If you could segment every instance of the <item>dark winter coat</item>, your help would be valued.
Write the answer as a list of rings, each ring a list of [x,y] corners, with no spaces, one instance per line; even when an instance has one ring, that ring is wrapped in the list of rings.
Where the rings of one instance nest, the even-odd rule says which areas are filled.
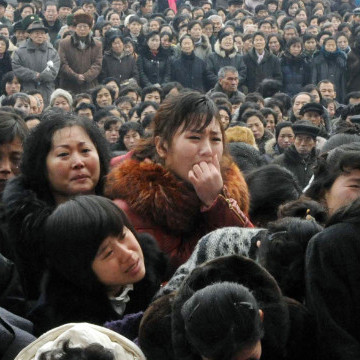
[[[257,89],[262,80],[268,78],[282,82],[282,74],[281,70],[280,61],[277,57],[265,49],[265,53],[263,58],[259,64],[257,61],[258,58],[255,49],[251,49],[244,57],[244,61],[246,66],[247,72],[245,85],[247,86],[249,93],[257,91]]]
[[[315,147],[307,158],[302,158],[296,150],[295,145],[292,145],[281,155],[276,158],[273,163],[284,167],[293,173],[297,180],[301,188],[304,189],[308,184],[313,174],[313,167],[315,166],[317,157]]]
[[[276,141],[275,137],[274,137],[267,141],[266,141],[264,149],[265,150],[265,154],[264,157],[267,163],[270,163],[276,158],[284,152],[284,150],[279,147]]]
[[[207,92],[210,75],[207,69],[205,62],[196,56],[193,51],[190,55],[188,55],[182,52],[179,58],[174,60],[171,65],[171,81],[175,81],[178,82],[185,87],[203,92]]]
[[[235,91],[230,93],[225,91],[222,87],[219,82],[217,82],[214,88],[208,91],[207,95],[210,95],[215,92],[221,92],[227,95],[229,99],[237,97],[241,97],[245,96],[245,94],[238,90]]]
[[[121,83],[129,79],[134,78],[139,85],[139,75],[135,60],[133,56],[123,53],[119,57],[110,50],[110,51],[105,52],[103,59],[102,65],[102,69],[99,78],[99,82],[108,77],[113,77],[117,79]]]
[[[43,20],[44,26],[48,28],[48,33],[50,38],[50,42],[54,45],[56,41],[62,26],[61,22],[58,18],[53,25],[49,25],[49,24],[45,18],[44,16]]]
[[[1,82],[3,77],[7,72],[12,71],[11,57],[9,52],[7,51],[3,54],[5,55],[1,58],[0,59],[0,84]]]
[[[231,66],[236,68],[238,72],[239,76],[239,87],[244,83],[246,76],[246,67],[244,63],[243,56],[237,53],[237,49],[235,47],[228,53],[220,47],[220,41],[216,41],[214,48],[214,52],[210,54],[206,60],[207,68],[210,73],[210,87],[214,87],[218,80],[218,73],[221,68],[227,66]]]
[[[295,57],[287,52],[286,51],[280,60],[283,80],[283,91],[292,97],[293,96],[301,91],[302,87],[310,83],[311,83],[311,69],[310,65],[306,62],[305,57],[302,55]]]
[[[317,320],[318,330],[318,342],[322,359],[335,360],[347,360],[360,359],[360,333],[359,329],[360,319],[360,238],[359,210],[352,213],[351,207],[359,209],[359,199],[348,209],[338,216],[334,215],[330,226],[312,238],[308,246],[306,257],[306,271],[307,303]]]
[[[170,81],[171,73],[171,62],[169,52],[160,47],[158,52],[155,56],[146,45],[141,52],[137,60],[137,64],[140,78],[140,83],[141,87],[151,86],[152,85],[159,84],[161,85]]]
[[[329,53],[323,49],[315,54],[312,63],[312,83],[316,85],[322,80],[329,80],[335,84],[336,94],[336,99],[341,103],[343,103],[345,95],[346,95],[345,90],[346,71],[347,61],[346,56],[343,52],[339,50],[334,53]]]
[[[61,63],[59,75],[61,88],[72,92],[76,94],[83,92],[95,87],[98,83],[97,79],[100,73],[102,65],[102,43],[90,36],[87,39],[86,44],[84,49],[80,48],[80,41],[76,34],[74,34],[70,37],[68,37],[60,41],[58,50]],[[80,82],[77,77],[80,73],[85,76],[85,82]]]
[[[70,282],[54,270],[50,268],[44,283],[44,292],[40,301],[41,303],[31,314],[29,317],[34,323],[34,334],[39,335],[53,328],[67,323],[78,322],[87,322],[102,326],[105,322],[120,319],[124,315],[144,311],[150,303],[152,298],[159,289],[167,268],[167,260],[163,253],[159,250],[155,240],[147,234],[138,234],[138,239],[144,255],[144,260],[146,271],[145,277],[139,282],[134,284],[134,289],[128,293],[130,300],[126,305],[125,311],[123,315],[119,315],[114,309],[105,291],[85,291],[81,284],[75,284]]]
[[[348,55],[347,60],[346,89],[346,93],[348,93],[354,91],[359,91],[360,87],[360,49],[356,48],[352,48],[352,50]]]

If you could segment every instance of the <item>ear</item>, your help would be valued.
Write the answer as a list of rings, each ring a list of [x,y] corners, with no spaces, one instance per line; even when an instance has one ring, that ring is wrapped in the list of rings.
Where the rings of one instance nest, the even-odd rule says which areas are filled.
[[[259,314],[261,321],[262,322],[263,322],[264,316],[264,314],[262,310],[260,308],[259,310]]]
[[[167,155],[168,151],[168,147],[166,143],[163,142],[160,136],[156,136],[155,139],[155,147],[157,152],[160,157],[161,158],[165,159]]]

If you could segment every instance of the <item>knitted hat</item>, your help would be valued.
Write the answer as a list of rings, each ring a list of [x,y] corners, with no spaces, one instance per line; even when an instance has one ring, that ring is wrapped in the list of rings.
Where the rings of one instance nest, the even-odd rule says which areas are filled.
[[[73,8],[73,4],[72,0],[58,0],[58,8],[65,7],[73,9],[71,8]]]
[[[85,24],[89,25],[90,29],[93,25],[93,17],[90,15],[83,12],[79,12],[74,14],[73,23],[74,26],[76,26],[79,24]]]
[[[300,135],[306,135],[310,136],[315,139],[318,135],[320,129],[314,125],[309,121],[304,120],[300,120],[296,122],[295,122],[293,126],[293,130],[295,134],[295,136]]]
[[[256,148],[256,144],[254,136],[251,130],[245,127],[239,126],[235,126],[233,127],[229,127],[225,132],[226,138],[228,143],[235,142],[243,142],[248,144]]]
[[[317,112],[318,114],[323,115],[324,113],[324,109],[322,105],[318,103],[313,102],[309,102],[311,103],[304,104],[300,110],[299,114],[302,115],[303,115],[307,112],[314,111],[312,112]]]
[[[60,96],[66,99],[70,106],[71,107],[73,103],[73,100],[71,94],[67,91],[63,89],[59,88],[58,88],[51,94],[50,101],[50,106],[53,106],[56,99],[56,98]]]
[[[275,128],[275,138],[277,143],[278,136],[279,136],[282,129],[286,127],[291,127],[291,129],[293,125],[292,123],[287,121],[283,121],[283,122],[278,123]]]

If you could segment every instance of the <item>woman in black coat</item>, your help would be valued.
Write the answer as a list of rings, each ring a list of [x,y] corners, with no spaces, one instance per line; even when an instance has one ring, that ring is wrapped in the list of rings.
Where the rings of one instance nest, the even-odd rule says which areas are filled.
[[[169,53],[160,46],[160,37],[158,32],[150,32],[146,37],[146,44],[140,52],[137,62],[140,78],[140,83],[141,87],[151,86],[156,84],[161,85],[165,83],[170,81],[171,70],[170,63],[170,58]]]
[[[171,65],[171,81],[179,82],[182,86],[203,92],[207,92],[208,88],[209,73],[206,67],[206,63],[195,55],[194,50],[194,42],[190,35],[184,35],[180,41],[181,53],[180,57],[174,60]]]
[[[122,35],[120,31],[111,31],[111,30],[106,33],[105,40],[105,51],[102,64],[102,69],[99,78],[100,81],[108,77],[114,77],[121,83],[127,80],[131,79],[135,79],[138,84],[139,82],[139,76],[138,71],[134,57],[124,52],[124,48],[123,39]]]
[[[48,275],[45,279],[41,305],[37,307],[30,317],[34,324],[35,333],[39,335],[48,330],[66,323],[77,322],[88,322],[102,326],[107,321],[120,319],[126,314],[144,311],[149,304],[155,292],[159,290],[163,275],[166,271],[167,261],[151,236],[146,234],[138,235],[122,211],[110,200],[100,196],[86,195],[76,197],[61,205],[50,215],[45,224],[46,234],[45,255],[49,265]]]
[[[247,72],[245,85],[247,86],[249,93],[257,91],[259,84],[266,78],[270,78],[282,82],[282,76],[280,64],[280,60],[274,55],[269,52],[265,47],[266,43],[266,39],[265,35],[261,32],[256,32],[253,36],[253,47],[244,57],[244,62],[246,66]]]
[[[5,74],[8,72],[12,71],[11,57],[9,52],[8,50],[9,46],[9,42],[4,36],[0,35],[0,82]]]

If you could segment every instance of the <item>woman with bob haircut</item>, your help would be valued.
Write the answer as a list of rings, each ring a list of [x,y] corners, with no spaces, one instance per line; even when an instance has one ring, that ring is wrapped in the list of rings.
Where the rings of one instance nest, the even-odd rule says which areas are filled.
[[[28,299],[35,300],[39,296],[40,282],[45,267],[44,248],[44,222],[56,206],[79,194],[102,194],[105,176],[108,172],[109,156],[107,144],[105,139],[96,125],[86,119],[67,114],[52,112],[31,132],[24,145],[24,151],[21,166],[20,164],[21,175],[13,179],[7,184],[3,196],[3,201],[6,206],[9,225],[9,233],[13,243],[16,255],[16,264],[22,279],[24,290]]]
[[[95,105],[97,110],[98,110],[104,107],[112,105],[115,99],[115,91],[111,88],[108,86],[104,85],[100,85],[93,89],[91,93],[92,99],[93,104]]]
[[[308,191],[308,195],[318,195],[319,199],[326,202],[330,217],[327,222],[325,229],[310,240],[306,255],[306,296],[307,304],[317,320],[318,325],[319,353],[322,359],[357,359],[360,355],[360,339],[358,326],[360,319],[359,303],[360,299],[359,285],[360,259],[360,228],[359,224],[360,214],[360,143],[353,143],[341,146],[329,152],[326,159],[326,163],[321,163],[317,170],[313,184]],[[319,172],[322,168],[323,173]]]
[[[159,108],[153,120],[153,135],[141,141],[134,151],[130,152],[126,159],[113,169],[107,178],[106,193],[128,216],[137,231],[150,233],[156,238],[161,249],[171,257],[172,272],[180,265],[187,260],[199,239],[205,234],[217,228],[228,226],[252,226],[246,215],[248,211],[249,202],[247,186],[241,173],[226,151],[224,133],[216,105],[208,96],[190,91],[166,98]]]
[[[43,303],[33,311],[31,318],[35,326],[37,335],[62,324],[75,322],[86,322],[101,325],[108,321],[121,319],[124,314],[144,311],[150,302],[152,297],[159,288],[167,263],[165,257],[159,250],[154,239],[148,235],[138,236],[122,211],[111,200],[98,196],[88,195],[76,197],[58,206],[45,222],[45,254],[48,264],[48,269],[44,284]]]

